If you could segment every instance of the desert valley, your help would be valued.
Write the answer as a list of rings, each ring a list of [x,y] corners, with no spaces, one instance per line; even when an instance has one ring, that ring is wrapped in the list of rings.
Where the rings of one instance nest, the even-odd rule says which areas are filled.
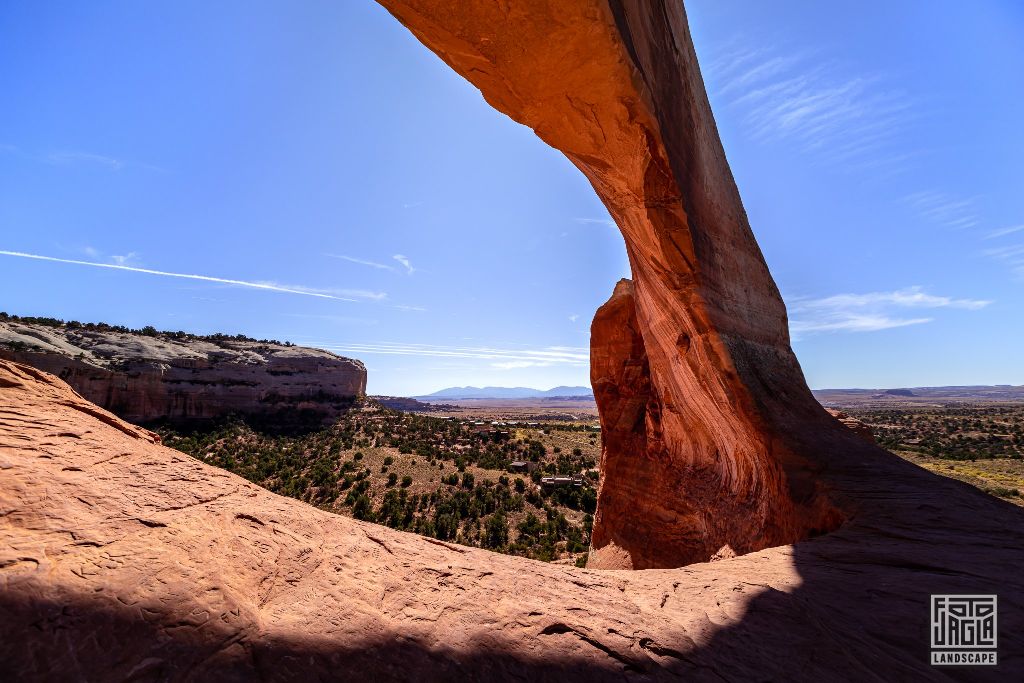
[[[124,418],[155,431],[163,444],[276,492],[331,512],[446,541],[544,561],[585,565],[600,479],[601,429],[594,395],[586,387],[556,387],[550,390],[460,387],[417,397],[365,396],[366,372],[359,361],[291,344],[232,335],[204,338],[184,334],[12,316],[0,312],[0,356],[54,373],[83,396]],[[897,455],[941,475],[964,481],[994,496],[1024,507],[1024,386],[819,391],[815,395],[846,426]],[[244,400],[235,395],[240,386],[248,394]]]

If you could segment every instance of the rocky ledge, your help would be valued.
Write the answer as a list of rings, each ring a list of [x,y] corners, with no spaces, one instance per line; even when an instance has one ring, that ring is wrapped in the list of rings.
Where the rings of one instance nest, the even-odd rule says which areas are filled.
[[[180,333],[157,332],[151,328],[135,331],[103,325],[85,325],[48,320],[8,318],[0,321],[0,358],[27,364],[60,377],[85,398],[127,420],[137,422],[206,420],[232,414],[276,420],[328,419],[349,406],[354,398],[365,393],[366,369],[360,361],[341,357],[326,351],[270,341],[220,335],[201,337]]]

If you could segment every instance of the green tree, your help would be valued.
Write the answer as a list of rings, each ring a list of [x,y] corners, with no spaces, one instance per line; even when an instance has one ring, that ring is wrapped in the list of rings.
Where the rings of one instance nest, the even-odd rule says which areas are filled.
[[[373,509],[372,504],[369,498],[366,494],[360,494],[355,500],[353,507],[353,516],[357,519],[365,521],[373,521]]]
[[[496,549],[503,548],[508,542],[508,522],[507,518],[503,512],[499,511],[493,514],[487,519],[483,541],[485,546],[492,549]]]

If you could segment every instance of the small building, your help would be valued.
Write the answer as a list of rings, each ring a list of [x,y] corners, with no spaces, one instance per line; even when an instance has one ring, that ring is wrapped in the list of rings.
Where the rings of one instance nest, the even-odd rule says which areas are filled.
[[[508,468],[510,472],[528,472],[532,470],[535,466],[535,464],[527,461],[513,461]]]
[[[542,486],[555,487],[576,486],[578,487],[583,485],[583,478],[579,476],[550,476],[546,477],[542,477],[541,482]]]

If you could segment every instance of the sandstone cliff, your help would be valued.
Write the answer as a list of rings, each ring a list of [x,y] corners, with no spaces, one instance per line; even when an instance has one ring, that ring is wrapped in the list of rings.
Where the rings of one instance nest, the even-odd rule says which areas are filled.
[[[0,322],[0,358],[18,361],[60,376],[85,398],[132,422],[143,423],[164,419],[172,421],[206,419],[232,414],[287,420],[302,416],[309,418],[329,417],[348,406],[355,397],[365,393],[366,371],[361,362],[316,349],[243,339],[182,337],[164,333],[139,334],[121,331],[89,329],[79,326],[53,326],[10,320]]]

